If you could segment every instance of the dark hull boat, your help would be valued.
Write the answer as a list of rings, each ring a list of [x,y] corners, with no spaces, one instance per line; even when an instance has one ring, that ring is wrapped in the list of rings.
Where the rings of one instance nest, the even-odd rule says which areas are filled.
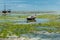
[[[7,13],[11,13],[10,7],[7,11],[6,9],[6,5],[4,1],[4,10],[2,12],[5,17]]]
[[[34,17],[31,16],[30,19],[28,16],[27,21],[28,22],[36,22],[36,19],[35,21],[36,17],[32,16]]]
[[[27,20],[35,20],[35,18],[27,18]]]
[[[2,13],[7,13],[7,11],[2,11]]]
[[[11,11],[2,11],[3,15],[6,16],[8,14],[6,13],[11,13]]]
[[[2,13],[11,13],[11,11],[2,11]]]

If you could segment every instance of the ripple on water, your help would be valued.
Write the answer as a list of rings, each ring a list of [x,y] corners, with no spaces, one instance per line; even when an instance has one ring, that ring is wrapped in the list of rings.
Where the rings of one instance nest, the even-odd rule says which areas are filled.
[[[36,22],[29,22],[28,24],[31,23],[41,23],[49,21],[49,19],[36,19]],[[23,24],[27,24],[27,19],[26,21],[26,19],[22,19],[24,20],[14,21],[18,24],[22,23]]]

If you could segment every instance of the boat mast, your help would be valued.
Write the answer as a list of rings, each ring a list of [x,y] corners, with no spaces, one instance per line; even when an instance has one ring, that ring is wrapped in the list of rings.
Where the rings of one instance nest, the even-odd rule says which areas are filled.
[[[36,12],[37,12],[35,7],[35,15],[36,17]]]
[[[6,4],[4,0],[4,6],[3,4],[4,9],[3,9],[2,13],[6,14],[7,13],[6,8]]]
[[[6,3],[4,1],[4,11],[6,11]]]

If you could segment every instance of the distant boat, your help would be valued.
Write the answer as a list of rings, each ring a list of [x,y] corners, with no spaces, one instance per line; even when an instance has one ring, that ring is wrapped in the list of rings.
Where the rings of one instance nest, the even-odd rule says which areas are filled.
[[[1,12],[4,13],[4,14],[8,12],[4,10],[4,11]]]
[[[11,13],[10,7],[7,11],[6,8],[6,3],[4,1],[4,10],[1,12],[5,14],[3,15],[6,15],[6,13]]]
[[[10,8],[8,11],[7,9],[7,13],[11,13],[11,12]]]
[[[5,10],[1,12],[4,13],[11,13],[11,10],[6,10],[8,11]]]
[[[7,11],[6,10],[2,11],[2,12],[5,17],[7,14],[7,13],[11,13],[11,11],[9,10]]]

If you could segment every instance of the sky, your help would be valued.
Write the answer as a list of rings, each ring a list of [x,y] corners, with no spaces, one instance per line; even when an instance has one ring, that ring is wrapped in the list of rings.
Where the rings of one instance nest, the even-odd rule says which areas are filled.
[[[60,0],[0,0],[0,10],[3,10],[4,8],[4,3],[6,6],[6,10],[10,9],[16,11],[56,11],[60,10]]]

